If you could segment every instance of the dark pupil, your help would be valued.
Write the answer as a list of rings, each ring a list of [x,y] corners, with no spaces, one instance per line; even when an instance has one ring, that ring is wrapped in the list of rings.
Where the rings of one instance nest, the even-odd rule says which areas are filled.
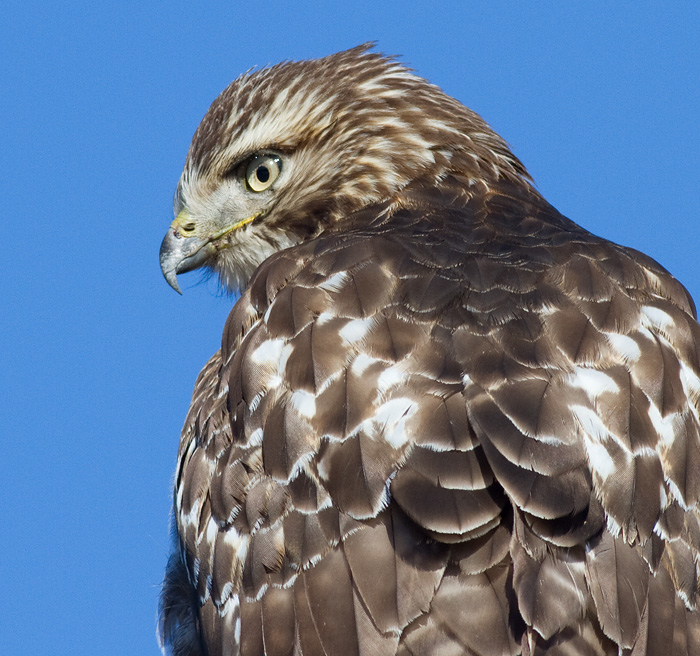
[[[268,181],[270,177],[270,173],[268,168],[264,166],[259,166],[256,170],[256,175],[259,181],[264,183]]]

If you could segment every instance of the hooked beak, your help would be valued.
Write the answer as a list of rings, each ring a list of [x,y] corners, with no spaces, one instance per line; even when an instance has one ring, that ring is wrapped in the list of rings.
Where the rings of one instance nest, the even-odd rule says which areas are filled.
[[[260,215],[256,214],[224,228],[204,238],[194,236],[195,225],[189,220],[187,210],[182,210],[171,224],[161,244],[160,253],[160,263],[162,272],[169,285],[178,293],[182,293],[177,281],[177,275],[191,271],[204,266],[216,252],[229,246],[226,242],[220,240],[224,236],[250,223]]]
[[[160,263],[162,272],[169,285],[178,293],[182,293],[177,281],[177,275],[194,270],[202,266],[217,249],[210,239],[201,239],[197,237],[187,235],[188,230],[183,227],[186,222],[187,215],[185,209],[178,215],[169,228],[161,244],[160,251]]]

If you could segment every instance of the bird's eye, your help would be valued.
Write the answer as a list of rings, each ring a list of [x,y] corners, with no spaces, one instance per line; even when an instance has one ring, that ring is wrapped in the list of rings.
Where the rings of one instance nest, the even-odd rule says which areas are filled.
[[[282,165],[281,159],[278,156],[261,154],[252,157],[247,164],[245,176],[248,187],[255,192],[261,192],[266,190],[273,184],[280,174]]]

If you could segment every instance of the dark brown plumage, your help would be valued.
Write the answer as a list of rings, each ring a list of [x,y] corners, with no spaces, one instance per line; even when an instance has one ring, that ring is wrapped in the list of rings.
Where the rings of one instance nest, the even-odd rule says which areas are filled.
[[[362,47],[315,61],[284,64],[240,77],[215,101],[194,137],[176,200],[177,217],[163,243],[160,262],[171,285],[177,273],[207,265],[230,287],[243,290],[224,328],[222,348],[201,371],[181,439],[175,485],[176,547],[169,563],[162,596],[161,629],[166,646],[177,656],[256,655],[597,654],[700,655],[700,613],[697,609],[700,542],[700,332],[691,298],[671,275],[645,255],[596,237],[559,214],[533,188],[522,165],[479,117],[398,64]]]

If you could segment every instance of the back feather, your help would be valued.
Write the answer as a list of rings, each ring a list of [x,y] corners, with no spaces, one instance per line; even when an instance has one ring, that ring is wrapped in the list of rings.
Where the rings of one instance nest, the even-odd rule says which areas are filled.
[[[164,605],[187,580],[196,591],[196,606],[163,608],[171,642],[196,627],[203,646],[186,637],[174,654],[388,654],[603,654],[660,655],[700,654],[698,596],[699,357],[700,333],[688,295],[661,267],[640,254],[596,238],[560,216],[535,193],[504,183],[471,198],[459,194],[463,181],[453,177],[425,196],[418,182],[391,204],[368,208],[314,240],[273,255],[260,267],[226,323],[223,346],[201,374],[181,441],[176,486],[176,513],[184,566],[175,559],[165,586]]]

